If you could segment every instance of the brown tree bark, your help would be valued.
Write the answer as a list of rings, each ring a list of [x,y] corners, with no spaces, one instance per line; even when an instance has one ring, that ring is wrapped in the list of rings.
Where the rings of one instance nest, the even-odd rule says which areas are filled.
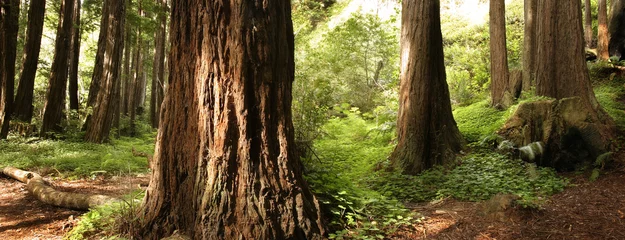
[[[581,7],[579,1],[541,1],[538,6],[538,19],[537,44],[538,48],[536,65],[537,95],[551,97],[558,99],[573,97],[580,97],[584,107],[590,109],[601,122],[610,123],[611,119],[602,109],[596,99],[592,88],[584,56],[584,42],[582,34]]]
[[[85,141],[90,142],[100,143],[107,140],[112,126],[115,114],[117,100],[119,75],[122,61],[122,54],[124,46],[125,13],[126,7],[123,0],[105,0],[103,4],[101,31],[100,38],[98,42],[98,52],[97,56],[106,56],[104,57],[97,57],[95,65],[99,66],[94,69],[92,84],[100,84],[94,89],[99,89],[96,93],[89,92],[94,95],[94,99],[92,103],[93,113],[88,117],[85,137]]]
[[[489,15],[490,19],[489,27],[490,37],[491,83],[490,87],[491,97],[491,106],[498,106],[507,107],[503,97],[507,91],[510,96],[509,81],[509,72],[507,59],[506,38],[505,13],[505,4],[504,0],[490,0],[490,11]]]
[[[324,232],[318,203],[302,177],[301,164],[295,154],[291,106],[291,93],[294,76],[294,40],[289,1],[267,1],[260,4],[248,1],[205,1],[173,1],[171,30],[172,42],[169,89],[163,108],[162,121],[157,140],[152,178],[144,200],[141,217],[144,221],[140,229],[143,239],[153,239],[171,235],[175,230],[194,239],[321,239]]]
[[[609,45],[608,47],[609,55],[617,57],[621,60],[625,57],[625,38],[625,31],[623,31],[625,24],[625,0],[612,0],[610,9],[608,29],[610,38],[609,39]]]
[[[589,48],[592,48],[593,46],[592,42],[593,36],[592,23],[591,4],[590,0],[585,0],[584,3],[584,34],[585,46]]]
[[[402,1],[401,66],[398,123],[398,144],[391,156],[392,165],[401,169],[406,174],[416,174],[431,167],[451,162],[455,158],[455,154],[462,149],[463,141],[452,114],[448,88],[446,81],[440,21],[440,0],[434,0]]]
[[[137,109],[140,98],[139,97],[139,89],[141,85],[141,79],[143,74],[142,69],[143,62],[142,61],[142,45],[141,28],[138,26],[136,34],[136,43],[134,51],[133,61],[132,65],[133,69],[133,77],[128,96],[130,97],[129,102],[130,133],[131,137],[136,135],[136,121]],[[138,0],[138,13],[139,17],[143,17],[142,16],[141,0]]]
[[[524,27],[523,50],[522,58],[523,64],[523,90],[529,91],[535,79],[535,74],[536,42],[536,10],[537,0],[524,0]]]
[[[79,110],[78,85],[78,72],[80,53],[81,29],[80,14],[81,4],[80,0],[74,0],[74,9],[73,24],[71,42],[70,58],[69,73],[69,97],[70,109],[75,110]]]
[[[606,0],[598,0],[598,31],[597,36],[598,40],[597,45],[597,54],[599,59],[605,61],[609,60],[609,55],[608,46],[609,42],[607,12],[607,5]]]
[[[6,139],[9,131],[9,124],[12,116],[14,96],[14,85],[17,44],[17,37],[19,29],[19,14],[20,0],[0,0],[0,47],[0,59],[0,118],[0,139]]]
[[[132,54],[132,45],[130,40],[131,35],[131,31],[130,24],[126,24],[126,30],[124,57],[123,81],[122,90],[123,91],[121,95],[122,96],[121,103],[121,111],[124,115],[128,116],[129,112],[129,105],[130,93],[129,91],[131,87],[132,82],[130,61],[132,57],[131,52]],[[127,8],[130,3],[127,3]]]
[[[22,65],[22,70],[14,104],[15,108],[14,115],[16,119],[27,123],[31,122],[33,114],[33,95],[35,79],[37,69],[42,37],[45,10],[46,4],[46,0],[31,0],[28,12],[28,22],[26,43],[24,49],[24,61]]]
[[[59,132],[62,130],[60,125],[64,114],[68,72],[68,65],[70,41],[71,37],[72,23],[74,7],[73,8],[74,0],[63,0],[61,4],[61,9],[55,45],[54,57],[52,65],[46,102],[44,108],[44,112],[43,121],[40,133],[43,136],[47,136],[48,132]]]

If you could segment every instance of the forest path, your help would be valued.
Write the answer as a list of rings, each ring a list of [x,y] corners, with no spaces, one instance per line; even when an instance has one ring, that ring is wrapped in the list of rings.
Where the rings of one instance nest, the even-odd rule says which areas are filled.
[[[483,203],[461,202],[449,200],[436,204],[422,204],[414,207],[415,211],[422,213],[425,217],[423,222],[399,231],[391,238],[398,239],[511,239],[625,239],[625,169],[622,168],[603,174],[594,182],[589,181],[588,174],[565,174],[571,181],[569,186],[562,192],[552,196],[540,209],[524,209],[518,206],[510,208],[495,216],[484,213]]]
[[[73,227],[77,220],[86,211],[78,211],[56,207],[42,203],[38,200],[26,190],[26,185],[20,182],[0,174],[0,239],[62,239],[63,235]],[[56,189],[64,191],[107,195],[119,197],[132,191],[139,188],[139,184],[146,185],[149,180],[146,176],[132,177],[124,176],[126,177],[100,178],[92,180],[87,179],[73,180],[51,180],[46,178]]]

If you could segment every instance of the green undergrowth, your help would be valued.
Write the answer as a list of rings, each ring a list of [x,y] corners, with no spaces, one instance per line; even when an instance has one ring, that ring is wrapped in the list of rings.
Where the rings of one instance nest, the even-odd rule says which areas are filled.
[[[482,100],[484,101],[477,102],[470,105],[456,108],[453,112],[454,118],[460,131],[467,142],[476,142],[481,140],[485,136],[491,135],[503,125],[515,108],[510,108],[507,110],[498,110],[489,106],[489,100]]]
[[[120,236],[119,232],[129,232],[139,220],[136,213],[140,205],[145,192],[138,190],[122,197],[122,200],[117,202],[100,206],[93,208],[82,216],[76,225],[64,237],[65,240],[98,239],[126,239],[125,236]]]
[[[154,145],[155,133],[145,134],[140,138],[122,137],[118,139],[113,139],[109,144],[94,144],[90,143],[56,140],[47,140],[36,138],[23,138],[15,137],[5,141],[0,141],[0,168],[11,166],[27,170],[38,171],[45,174],[53,174],[59,177],[66,177],[73,178],[90,176],[94,174],[117,174],[147,172],[147,161],[145,157],[135,157],[132,153],[132,148],[150,154],[154,152]]]
[[[594,91],[597,99],[600,104],[608,114],[612,117],[619,128],[625,129],[625,79],[621,77],[614,77],[612,80],[608,79],[597,82],[595,82]]]

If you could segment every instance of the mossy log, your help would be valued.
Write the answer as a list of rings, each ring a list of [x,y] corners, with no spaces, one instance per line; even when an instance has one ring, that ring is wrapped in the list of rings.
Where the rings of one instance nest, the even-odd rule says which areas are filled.
[[[59,207],[81,210],[87,210],[90,208],[119,200],[116,198],[104,195],[96,195],[66,192],[56,190],[47,184],[40,175],[36,173],[25,171],[12,167],[6,167],[2,170],[4,174],[26,184],[28,191],[32,194],[39,200],[44,203]]]

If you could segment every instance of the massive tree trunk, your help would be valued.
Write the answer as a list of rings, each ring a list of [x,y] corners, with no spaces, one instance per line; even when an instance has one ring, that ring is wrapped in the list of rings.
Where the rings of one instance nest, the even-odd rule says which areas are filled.
[[[524,27],[523,50],[522,59],[523,57],[523,90],[527,91],[531,89],[532,83],[535,79],[535,74],[536,42],[536,8],[537,0],[524,0],[524,20],[525,24]]]
[[[6,139],[9,131],[9,125],[12,114],[13,106],[15,69],[17,45],[17,39],[19,24],[19,14],[20,0],[0,0],[0,49],[2,49],[0,53],[0,71],[0,139]]]
[[[609,42],[608,28],[607,23],[608,23],[607,18],[607,5],[606,0],[598,0],[598,31],[597,36],[598,40],[597,45],[597,54],[599,59],[602,60],[607,61],[609,58],[608,46]]]
[[[490,49],[491,71],[491,84],[490,88],[491,96],[491,106],[509,107],[507,105],[512,103],[505,101],[506,93],[508,91],[508,96],[512,96],[509,87],[509,72],[507,60],[506,39],[505,12],[505,4],[504,0],[490,0],[490,22],[489,26],[490,34]]]
[[[99,89],[97,92],[93,93],[94,99],[92,103],[93,113],[88,118],[85,137],[85,141],[91,142],[100,143],[108,139],[116,109],[117,97],[119,89],[118,83],[120,80],[119,75],[121,66],[124,41],[125,17],[125,5],[123,0],[105,0],[103,4],[101,31],[100,38],[98,42],[98,52],[95,64],[97,66],[94,70],[92,84],[100,84],[94,89]]]
[[[415,174],[432,167],[453,161],[457,152],[461,150],[463,141],[452,114],[448,88],[446,81],[440,23],[440,0],[435,0],[402,1],[401,67],[398,123],[398,144],[391,157],[392,165],[401,169],[404,173]]]
[[[589,48],[592,48],[593,46],[592,42],[593,36],[592,23],[591,4],[590,0],[585,0],[584,3],[584,36],[585,46]]]
[[[289,1],[267,1],[262,4],[248,1],[190,1],[173,1],[171,31],[172,41],[170,82],[157,142],[152,179],[145,198],[141,217],[144,221],[140,229],[143,239],[154,239],[172,234],[175,230],[194,239],[321,239],[324,231],[317,201],[302,177],[301,165],[294,153],[294,137],[291,108],[291,93],[294,74],[294,43]]]
[[[609,22],[608,26],[609,34],[609,55],[618,57],[619,59],[623,59],[625,54],[625,0],[612,0],[610,11]]]
[[[63,0],[61,4],[61,9],[55,45],[54,59],[52,64],[51,73],[44,111],[43,121],[40,134],[45,137],[49,131],[58,132],[62,130],[60,125],[64,115],[63,111],[65,106],[68,70],[69,49],[71,36],[73,14],[74,8],[74,0]]]
[[[78,87],[78,71],[80,52],[81,31],[80,22],[80,18],[81,0],[74,0],[74,8],[73,25],[71,43],[70,59],[69,74],[69,97],[70,109],[75,110],[79,110]]]
[[[162,91],[160,87],[163,81],[164,71],[165,42],[166,24],[166,1],[158,0],[157,2],[162,12],[158,12],[158,24],[155,39],[155,52],[154,57],[151,90],[150,113],[151,124],[153,128],[157,128],[159,124],[160,107],[160,103]]]
[[[35,79],[37,69],[40,50],[44,19],[46,0],[31,0],[28,12],[28,20],[27,37],[24,52],[24,61],[22,65],[22,69],[17,92],[14,104],[15,108],[14,115],[16,119],[27,123],[31,122],[33,114],[33,95]]]

